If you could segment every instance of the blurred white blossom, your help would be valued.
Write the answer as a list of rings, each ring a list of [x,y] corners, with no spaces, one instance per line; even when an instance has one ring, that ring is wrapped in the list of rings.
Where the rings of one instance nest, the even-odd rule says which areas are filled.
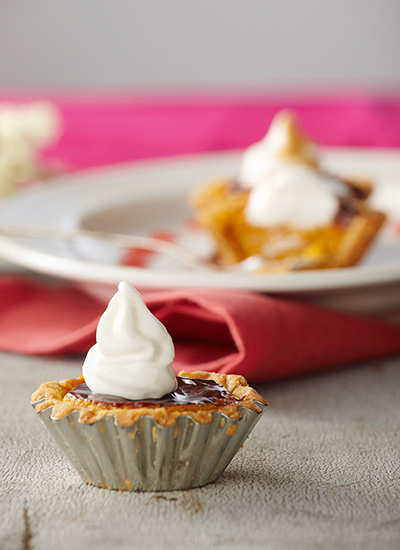
[[[61,126],[59,113],[55,106],[48,102],[34,102],[27,104],[19,105],[4,103],[0,105],[0,198],[9,194],[20,184],[40,176],[40,165],[38,155],[40,149],[49,145],[58,139]]]

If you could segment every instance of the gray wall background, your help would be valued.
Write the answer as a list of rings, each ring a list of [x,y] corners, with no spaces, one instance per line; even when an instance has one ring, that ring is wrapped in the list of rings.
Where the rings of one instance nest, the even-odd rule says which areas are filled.
[[[295,90],[347,88],[398,89],[400,84],[400,0],[142,0],[0,0],[0,85],[4,88],[112,88],[121,89],[198,88]]]

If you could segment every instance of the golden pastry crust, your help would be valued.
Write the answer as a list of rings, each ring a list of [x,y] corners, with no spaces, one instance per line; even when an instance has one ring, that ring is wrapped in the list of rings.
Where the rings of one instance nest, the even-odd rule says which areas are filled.
[[[362,257],[372,242],[385,221],[386,217],[383,213],[366,209],[362,213],[354,218],[347,230],[336,253],[332,267],[349,267],[355,265]]]
[[[194,211],[197,221],[212,234],[218,249],[217,261],[222,265],[231,265],[244,260],[248,257],[256,254],[264,257],[271,264],[259,270],[260,273],[288,271],[296,269],[320,269],[353,266],[361,259],[385,220],[385,214],[369,209],[365,201],[372,189],[370,182],[364,180],[344,182],[350,187],[359,191],[361,197],[358,201],[359,211],[348,224],[334,223],[328,226],[304,231],[289,227],[272,227],[264,228],[249,225],[245,219],[244,210],[249,194],[249,190],[234,185],[228,180],[217,180],[204,185],[194,191],[188,200]]]
[[[188,416],[200,424],[207,424],[212,422],[213,413],[218,411],[233,419],[238,419],[242,416],[239,408],[243,407],[261,413],[261,409],[256,402],[266,404],[265,400],[254,389],[249,386],[243,376],[237,375],[228,375],[198,371],[189,373],[182,371],[179,376],[215,381],[233,394],[239,401],[233,404],[225,405],[203,404],[163,406],[155,408],[146,407],[136,408],[125,408],[106,406],[100,403],[82,400],[72,396],[67,396],[68,392],[84,382],[83,376],[77,379],[69,379],[42,383],[38,390],[32,394],[32,402],[41,401],[35,406],[36,413],[53,406],[52,418],[61,418],[76,410],[79,414],[80,422],[91,424],[108,415],[113,415],[120,426],[129,426],[135,423],[140,417],[147,416],[153,417],[157,423],[163,426],[172,426],[181,415]]]

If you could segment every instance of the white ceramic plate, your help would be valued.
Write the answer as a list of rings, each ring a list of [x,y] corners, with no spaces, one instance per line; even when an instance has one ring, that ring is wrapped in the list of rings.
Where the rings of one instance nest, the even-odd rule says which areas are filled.
[[[108,295],[120,280],[128,280],[138,287],[194,287],[243,289],[303,298],[325,305],[353,311],[378,312],[400,306],[400,237],[386,230],[380,236],[362,263],[356,267],[336,270],[295,272],[287,274],[261,275],[246,273],[191,271],[161,263],[149,269],[124,266],[120,264],[121,251],[102,243],[82,239],[74,244],[47,240],[0,237],[0,255],[6,260],[24,268],[45,274],[78,281],[95,294]],[[237,152],[202,155],[164,160],[139,162],[93,170],[63,176],[19,194],[0,204],[0,222],[37,224],[66,229],[93,228],[104,231],[132,234],[145,234],[150,231],[182,227],[190,215],[185,201],[191,189],[201,182],[212,178],[234,176],[241,156]],[[391,220],[400,218],[400,153],[396,151],[333,149],[323,151],[323,165],[341,174],[365,174],[373,178],[377,183],[373,202],[388,213]]]

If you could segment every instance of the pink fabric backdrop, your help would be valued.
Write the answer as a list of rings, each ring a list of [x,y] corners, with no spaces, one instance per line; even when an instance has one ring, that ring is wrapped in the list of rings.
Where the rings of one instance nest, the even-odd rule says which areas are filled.
[[[22,101],[47,98],[55,102],[62,114],[64,121],[63,134],[58,144],[48,150],[44,156],[63,159],[70,170],[126,161],[136,159],[210,151],[244,148],[264,135],[274,114],[282,108],[291,108],[297,112],[306,131],[324,146],[355,146],[400,147],[400,93],[387,97],[360,94],[304,97],[300,99],[257,94],[237,96],[217,95],[161,95],[114,94],[110,95],[90,94],[73,95],[25,94],[0,94],[0,101],[15,100]]]

